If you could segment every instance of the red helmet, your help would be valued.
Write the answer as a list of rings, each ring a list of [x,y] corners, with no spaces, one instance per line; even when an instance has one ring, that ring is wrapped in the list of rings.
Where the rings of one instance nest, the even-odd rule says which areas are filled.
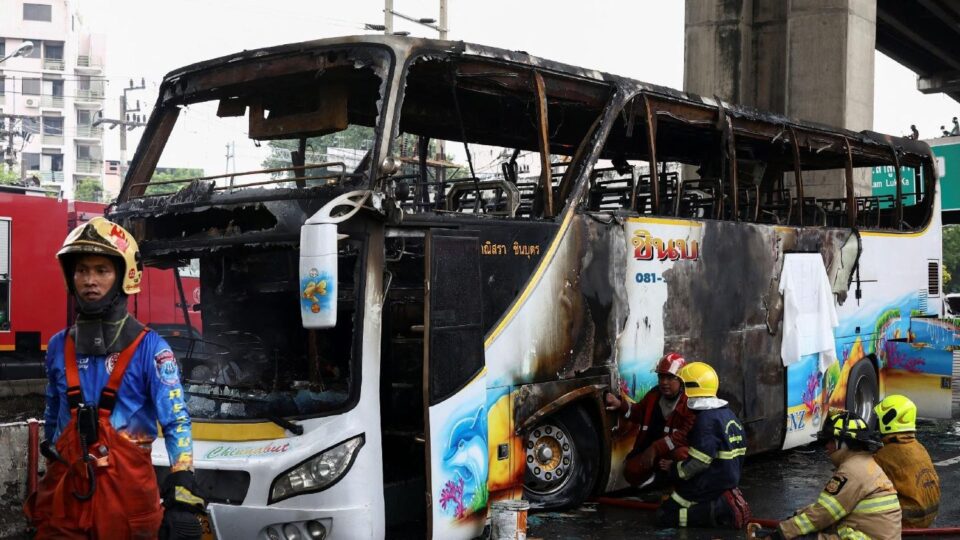
[[[686,364],[686,360],[678,353],[674,352],[669,352],[660,359],[654,371],[658,374],[668,374],[678,376],[679,372],[684,366]]]

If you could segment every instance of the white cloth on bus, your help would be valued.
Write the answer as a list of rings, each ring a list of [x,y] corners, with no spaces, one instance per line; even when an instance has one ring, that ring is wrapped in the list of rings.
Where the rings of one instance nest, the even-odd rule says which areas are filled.
[[[784,296],[784,308],[781,354],[783,366],[789,366],[799,361],[802,356],[819,353],[821,372],[826,370],[836,359],[834,329],[839,323],[834,299],[822,257],[819,253],[795,253],[786,255],[780,279],[779,290]]]

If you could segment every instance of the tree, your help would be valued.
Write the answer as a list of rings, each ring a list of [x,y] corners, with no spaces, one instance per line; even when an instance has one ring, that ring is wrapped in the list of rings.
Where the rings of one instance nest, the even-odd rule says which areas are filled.
[[[956,274],[960,275],[960,226],[945,226],[942,233],[943,249],[943,263],[945,276]],[[960,282],[948,282],[945,278],[944,283],[945,292],[960,292]]]
[[[172,184],[155,184],[152,182],[163,182],[175,180],[183,180],[202,177],[204,176],[204,170],[196,168],[173,168],[166,169],[161,172],[155,172],[150,181],[145,191],[145,195],[157,195],[174,193],[190,184],[188,182],[184,182]]]
[[[99,179],[87,178],[79,181],[76,186],[74,196],[75,200],[94,202],[101,202],[103,193],[102,185]]]
[[[6,184],[6,185],[19,183],[20,179],[19,172],[12,168],[4,168],[0,163],[0,184]]]
[[[373,129],[367,126],[355,125],[349,125],[345,130],[317,137],[308,138],[306,142],[307,163],[326,160],[327,149],[331,147],[365,150],[372,146],[374,135]],[[293,167],[289,153],[298,150],[299,139],[268,140],[268,146],[272,151],[269,157],[263,160],[262,167],[268,169]],[[273,177],[294,177],[293,171],[287,171],[283,173],[275,173]]]

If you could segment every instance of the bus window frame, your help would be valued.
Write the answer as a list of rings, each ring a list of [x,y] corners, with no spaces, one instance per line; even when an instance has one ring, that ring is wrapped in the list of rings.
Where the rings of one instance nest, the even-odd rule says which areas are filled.
[[[394,141],[399,137],[403,106],[408,88],[407,80],[410,74],[410,68],[419,61],[434,59],[479,63],[503,67],[518,74],[527,73],[534,82],[536,74],[545,79],[551,78],[568,80],[608,90],[603,105],[598,108],[598,113],[577,144],[577,148],[570,156],[570,163],[556,187],[557,196],[554,200],[552,214],[548,218],[547,211],[534,219],[553,221],[561,220],[568,209],[577,207],[587,192],[586,186],[589,175],[583,174],[594,153],[585,151],[599,147],[595,140],[600,130],[612,122],[611,111],[623,108],[618,102],[622,95],[623,88],[615,82],[584,77],[562,72],[556,72],[535,64],[524,64],[483,56],[466,54],[452,55],[446,50],[431,48],[418,48],[415,52],[406,56],[400,70],[389,136],[383,136],[385,150],[391,155]],[[545,90],[549,85],[545,84],[544,99],[549,102],[549,93]],[[563,201],[563,206],[557,208],[559,201]],[[537,98],[536,90],[532,97]]]
[[[647,136],[647,161],[652,171],[659,168],[656,139],[659,131],[659,116],[667,116],[690,126],[704,128],[709,122],[728,135],[730,149],[720,149],[730,166],[725,171],[731,184],[740,183],[736,166],[736,143],[740,137],[764,139],[764,133],[751,128],[766,126],[768,133],[779,124],[780,134],[768,138],[770,146],[779,138],[791,146],[796,195],[790,203],[795,206],[802,205],[804,189],[803,176],[803,147],[810,153],[819,144],[831,148],[837,159],[842,161],[847,224],[843,228],[860,228],[882,232],[914,233],[925,230],[931,223],[933,212],[933,200],[929,194],[935,189],[936,179],[930,171],[933,158],[931,152],[914,148],[909,151],[911,166],[924,175],[923,189],[917,184],[914,192],[916,204],[922,204],[925,209],[925,219],[918,225],[905,229],[902,217],[903,199],[899,167],[904,166],[905,160],[900,158],[909,153],[894,144],[890,137],[885,136],[880,140],[871,132],[862,132],[867,140],[851,142],[850,135],[820,131],[813,127],[746,118],[727,113],[727,108],[722,101],[695,103],[683,102],[684,111],[678,111],[670,96],[661,95],[642,87],[627,91],[617,103],[611,102],[610,106],[615,112],[612,118],[624,113],[633,100],[642,99]],[[853,169],[855,149],[862,160],[889,160],[893,154],[898,178],[898,225],[894,227],[857,227],[856,195]],[[653,215],[662,217],[677,216],[677,212],[667,213],[659,211],[659,184],[653,181],[651,188]],[[789,226],[810,227],[838,227],[834,225],[804,224],[802,207],[795,224],[784,224]],[[638,214],[636,198],[637,185],[633,187],[630,206],[622,209]],[[720,217],[722,221],[741,222],[739,208],[731,209],[730,217]],[[612,127],[611,121],[597,150],[602,150]],[[811,168],[809,171],[829,171],[833,168]],[[584,196],[579,203],[586,204]],[[700,220],[710,218],[690,218]]]
[[[380,79],[378,109],[374,125],[374,141],[371,152],[374,161],[367,172],[366,185],[375,188],[380,174],[380,166],[386,154],[383,142],[383,127],[396,97],[392,93],[396,86],[394,79],[397,64],[396,51],[389,46],[369,43],[345,44],[341,43],[303,51],[289,44],[270,56],[252,56],[244,58],[223,57],[186,67],[179,72],[166,75],[156,102],[117,196],[117,204],[144,194],[177,122],[181,106],[223,99],[223,87],[242,86],[252,78],[257,80],[309,71],[322,71],[322,65],[316,59],[332,52],[352,53],[353,58],[363,57],[370,61],[369,66]],[[255,54],[256,50],[240,54]]]

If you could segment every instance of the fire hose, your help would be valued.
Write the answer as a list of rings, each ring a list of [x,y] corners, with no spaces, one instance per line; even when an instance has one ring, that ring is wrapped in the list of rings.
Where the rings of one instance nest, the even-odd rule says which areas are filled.
[[[659,509],[660,503],[654,502],[648,502],[629,499],[621,499],[610,497],[600,497],[595,499],[595,502],[605,505],[653,511]],[[941,527],[937,528],[906,528],[902,529],[902,536],[938,536],[953,535],[960,536],[960,527]],[[765,528],[778,528],[779,520],[757,518],[751,518],[750,523],[756,523]]]

